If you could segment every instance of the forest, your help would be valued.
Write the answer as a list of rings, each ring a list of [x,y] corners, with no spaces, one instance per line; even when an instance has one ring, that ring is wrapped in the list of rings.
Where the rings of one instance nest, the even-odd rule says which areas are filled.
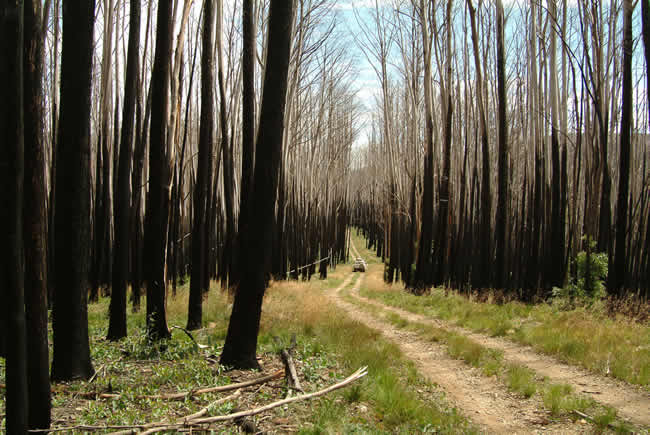
[[[543,376],[529,364],[522,368],[493,337],[505,337],[593,374],[616,379],[633,408],[618,408],[605,391],[583,406],[554,407],[546,395],[565,399],[575,393],[544,380],[531,391],[508,386],[509,393],[541,400],[553,430],[574,432],[582,419],[597,430],[643,430],[648,428],[650,241],[650,4],[649,0],[373,0],[5,0],[0,3],[0,227],[0,387],[5,408],[0,428],[8,433],[121,430],[131,433],[203,429],[245,431],[246,419],[258,414],[259,398],[243,390],[258,381],[268,398],[277,396],[269,366],[285,372],[286,403],[300,402],[346,388],[324,404],[346,403],[352,414],[338,419],[322,405],[299,405],[295,415],[256,420],[262,431],[292,431],[307,424],[314,432],[385,431],[499,432],[537,429],[533,422],[502,426],[472,415],[464,392],[450,402],[417,396],[430,380],[447,392],[462,391],[463,368],[448,360],[434,362],[460,375],[448,386],[404,346],[399,334],[410,334],[412,348],[444,347],[453,360],[480,367],[491,380]],[[98,424],[63,424],[75,409],[87,411],[99,403],[115,409]],[[223,384],[230,369],[245,379],[224,402],[202,380]],[[131,390],[151,372],[177,366],[174,381]],[[143,401],[159,400],[163,420],[197,410],[182,422],[159,424],[142,407]],[[501,354],[493,363],[472,362],[451,350],[461,342],[482,355]],[[578,322],[602,329],[602,343],[584,342]],[[389,373],[407,389],[376,390],[369,386]],[[544,347],[535,327],[572,342]],[[354,339],[381,343],[385,350],[366,348],[353,358]],[[404,410],[379,397],[414,397]],[[496,310],[490,325],[480,325],[484,310]],[[125,418],[110,403],[140,412]],[[252,381],[243,375],[252,369],[269,375]],[[202,417],[218,408],[235,416]],[[377,367],[386,352],[399,355]],[[203,389],[211,405],[194,396]],[[194,376],[177,367],[197,366]],[[167,402],[184,399],[182,410]],[[325,378],[340,382],[325,389]]]

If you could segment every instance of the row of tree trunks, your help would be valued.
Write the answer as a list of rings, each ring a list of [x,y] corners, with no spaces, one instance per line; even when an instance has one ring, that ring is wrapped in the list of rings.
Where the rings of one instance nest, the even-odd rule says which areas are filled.
[[[624,126],[625,118],[645,120],[641,93],[626,97],[624,48],[618,28],[626,16],[622,8],[582,1],[572,8],[565,2],[550,2],[544,8],[532,1],[518,9],[498,2],[489,8],[468,0],[462,7],[453,3],[450,19],[448,9],[430,3],[427,8],[418,1],[400,5],[394,11],[377,4],[365,21],[375,20],[380,28],[395,30],[373,33],[363,29],[360,45],[368,57],[376,61],[377,76],[382,85],[372,120],[372,136],[351,179],[367,179],[354,185],[350,203],[353,220],[368,238],[368,243],[386,263],[386,281],[394,281],[397,264],[409,289],[448,285],[464,289],[496,288],[527,300],[551,297],[553,288],[578,280],[575,258],[580,250],[605,252],[610,258],[608,288],[611,296],[647,295],[649,254],[643,253],[650,242],[649,196],[647,189],[647,136],[639,126]],[[392,80],[385,88],[381,64],[397,65]],[[402,251],[394,248],[409,239],[409,228],[395,213],[415,224],[412,239]],[[413,208],[405,186],[415,184],[416,200]],[[434,85],[433,106],[428,110],[427,83]],[[422,32],[433,29],[432,55]],[[462,29],[465,38],[451,38],[451,49],[441,30],[448,36]],[[638,69],[632,69],[632,83],[647,80]],[[394,154],[405,154],[404,168],[394,165]],[[435,158],[431,166],[427,143],[432,137]],[[417,86],[434,60],[433,76]],[[512,31],[508,45],[522,55],[509,55],[504,39]],[[433,131],[426,131],[429,112],[433,113]],[[584,282],[588,291],[595,286],[589,273]],[[393,43],[399,47],[386,56],[383,49]],[[485,41],[497,41],[493,51]],[[618,133],[630,129],[630,138]],[[424,104],[416,104],[419,96],[425,98]],[[592,249],[588,239],[597,241]],[[413,278],[407,272],[415,267]]]

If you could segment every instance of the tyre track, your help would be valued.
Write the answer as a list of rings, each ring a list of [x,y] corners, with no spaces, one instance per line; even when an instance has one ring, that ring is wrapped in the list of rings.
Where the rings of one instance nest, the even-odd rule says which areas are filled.
[[[445,392],[449,400],[458,410],[475,423],[485,432],[518,434],[531,433],[575,433],[587,431],[588,427],[564,421],[549,422],[538,399],[521,400],[518,396],[507,391],[504,385],[494,378],[484,376],[481,371],[448,356],[445,346],[423,340],[414,333],[402,331],[388,323],[374,317],[355,305],[344,300],[340,294],[350,283],[353,278],[351,273],[337,289],[329,292],[334,302],[352,318],[369,327],[378,331],[387,339],[397,345],[407,358],[413,361],[421,374],[429,380],[440,386]],[[357,278],[352,291],[357,292],[363,281],[363,274]]]
[[[571,385],[575,391],[584,394],[599,403],[614,408],[623,419],[646,427],[650,426],[650,395],[642,389],[611,378],[603,377],[576,366],[570,365],[560,361],[550,356],[538,353],[531,348],[502,338],[492,337],[482,334],[473,332],[444,321],[417,314],[364,297],[359,294],[359,285],[350,293],[359,301],[396,314],[410,321],[423,323],[460,334],[479,343],[485,347],[503,351],[504,361],[525,366],[533,370],[540,375],[547,377],[554,383],[563,383]],[[356,246],[351,242],[352,250],[359,256]]]

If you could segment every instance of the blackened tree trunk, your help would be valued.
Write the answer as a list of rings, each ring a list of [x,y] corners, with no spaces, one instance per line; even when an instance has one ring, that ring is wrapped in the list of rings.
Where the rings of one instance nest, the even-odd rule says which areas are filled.
[[[152,84],[151,119],[149,153],[149,188],[147,202],[144,249],[145,273],[147,284],[147,332],[150,339],[155,340],[166,338],[170,335],[167,325],[165,300],[166,296],[166,275],[165,271],[170,188],[171,176],[166,129],[169,108],[168,93],[170,77],[169,62],[171,55],[172,12],[170,0],[163,0],[158,3],[156,45],[152,75]]]
[[[452,27],[451,13],[453,1],[448,0],[446,7],[446,40],[445,83],[443,87],[443,95],[445,115],[444,124],[443,170],[440,182],[438,222],[438,234],[436,238],[435,249],[436,253],[434,285],[439,285],[447,281],[449,268],[448,243],[449,222],[451,207],[450,181],[451,173],[452,124],[453,111],[452,92],[453,87],[452,78],[452,55],[451,51]]]
[[[641,32],[643,35],[643,52],[645,55],[646,89],[650,89],[650,2],[642,1],[641,4],[641,23],[642,28]],[[646,92],[646,96],[648,104],[648,124],[650,124],[650,92]]]
[[[562,287],[564,282],[564,253],[565,247],[563,217],[565,211],[562,202],[562,180],[559,144],[558,117],[558,92],[556,58],[556,29],[550,29],[550,68],[549,79],[550,83],[551,129],[551,144],[552,176],[551,180],[552,198],[550,206],[551,211],[550,234],[550,239],[548,263],[550,265],[547,276],[544,280],[548,289],[554,287]],[[549,12],[553,21],[557,23],[556,2],[552,0],[549,4]]]
[[[222,288],[227,288],[228,278],[233,266],[232,259],[232,255],[235,239],[234,200],[234,186],[233,143],[229,138],[228,131],[227,108],[226,102],[228,97],[226,93],[224,78],[224,71],[222,35],[222,8],[223,10],[222,0],[217,0],[217,33],[216,38],[218,62],[218,82],[220,97],[220,120],[221,146],[223,161],[223,190],[226,220],[225,240],[219,273],[221,278]]]
[[[132,148],[134,133],[134,119],[136,100],[136,89],[139,73],[139,48],[141,7],[140,0],[130,0],[129,38],[128,46],[122,128],[121,132],[117,181],[117,190],[115,194],[115,241],[111,298],[109,309],[109,328],[107,338],[111,340],[118,340],[127,336],[126,295],[129,266],[129,245],[131,222],[131,199],[130,180],[132,165]]]
[[[214,125],[214,60],[212,44],[214,33],[214,0],[205,0],[203,14],[201,73],[201,104],[199,146],[196,181],[194,187],[194,208],[192,234],[192,263],[187,328],[191,330],[200,328],[202,323],[203,274],[208,273],[205,266],[207,261],[206,243],[208,244],[206,218],[209,181],[209,166],[212,162],[212,140]]]
[[[27,357],[24,292],[23,230],[22,225],[23,207],[24,146],[23,91],[23,23],[24,1],[10,0],[0,3],[0,99],[2,103],[0,110],[0,138],[3,145],[3,151],[0,155],[0,200],[3,205],[0,210],[0,287],[4,295],[2,311],[6,329],[6,427],[7,433],[27,433],[28,419]]]
[[[481,70],[480,55],[480,47],[478,41],[478,36],[476,22],[476,11],[471,0],[467,0],[470,19],[477,84],[476,89],[479,114],[482,155],[482,170],[480,212],[480,225],[478,270],[473,280],[478,288],[484,288],[489,284],[490,268],[492,262],[491,239],[491,214],[490,159],[488,133],[484,102],[483,101],[483,82]]]
[[[243,246],[248,272],[241,277],[240,286],[235,296],[233,309],[221,358],[221,364],[241,368],[257,368],[256,350],[261,314],[262,303],[266,285],[265,277],[267,260],[271,253],[272,228],[282,148],[289,62],[291,47],[291,31],[294,9],[294,0],[271,0],[270,5],[268,32],[268,52],[264,83],[260,123],[256,147],[256,162],[253,182],[251,216],[256,216],[256,222],[244,236],[245,242]]]
[[[428,8],[423,0],[420,0],[420,15],[424,52],[424,80],[426,152],[423,175],[423,194],[421,214],[421,227],[415,275],[412,284],[413,290],[417,293],[421,293],[430,283],[431,270],[432,266],[431,250],[433,235],[433,123],[432,95],[431,48],[431,43],[428,30]]]
[[[505,20],[502,0],[496,0],[497,30],[497,72],[498,94],[498,200],[496,214],[496,225],[495,232],[496,252],[494,284],[495,288],[503,288],[506,284],[507,275],[506,262],[506,254],[507,244],[506,233],[509,199],[508,148],[507,101],[506,78],[506,63],[504,43],[504,34]]]
[[[625,268],[627,255],[626,248],[629,183],[633,95],[632,70],[632,61],[633,49],[632,28],[633,4],[632,0],[625,0],[623,4],[623,53],[622,64],[623,84],[621,126],[620,136],[619,177],[619,189],[617,203],[616,238],[614,257],[614,267],[610,275],[609,288],[610,293],[621,296],[625,278]]]
[[[232,285],[237,285],[239,279],[245,272],[245,264],[242,260],[244,254],[241,248],[244,239],[244,235],[248,230],[248,219],[250,199],[254,171],[255,157],[255,123],[256,119],[255,104],[256,29],[255,22],[254,0],[243,0],[242,8],[243,36],[242,59],[242,91],[243,95],[242,104],[242,156],[238,232],[234,260],[236,261],[231,278]]]
[[[25,281],[25,304],[27,328],[30,332],[27,337],[29,406],[28,411],[30,429],[43,429],[50,427],[51,399],[49,376],[48,324],[46,246],[46,226],[45,151],[43,141],[43,96],[41,83],[43,67],[43,44],[47,19],[48,2],[43,6],[40,1],[28,0],[25,3],[24,79],[25,153],[24,217]]]
[[[131,280],[133,312],[139,311],[140,307],[141,292],[143,273],[143,255],[142,203],[142,182],[145,152],[149,121],[151,92],[147,92],[143,120],[143,88],[144,78],[141,74],[137,88],[137,98],[136,119],[137,131],[133,156],[132,191],[132,212],[131,229],[132,233],[131,258]],[[147,23],[145,28],[144,59],[147,52],[149,28],[151,23],[151,10],[153,2],[149,2],[147,13]]]
[[[93,25],[95,5],[93,0],[66,2],[63,6],[63,30],[61,86],[61,107],[56,152],[56,166],[55,241],[57,252],[55,259],[53,314],[53,357],[51,377],[57,381],[90,378],[94,371],[91,363],[88,334],[87,300],[90,245],[90,129],[92,56],[93,44]]]

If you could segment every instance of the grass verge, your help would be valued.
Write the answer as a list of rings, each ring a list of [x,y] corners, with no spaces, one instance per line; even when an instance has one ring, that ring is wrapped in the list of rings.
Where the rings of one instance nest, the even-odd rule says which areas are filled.
[[[581,418],[580,413],[594,416],[590,418],[595,430],[602,431],[609,429],[622,433],[629,433],[635,430],[627,423],[617,418],[616,410],[610,407],[603,406],[591,399],[574,393],[570,385],[552,383],[548,379],[537,376],[534,371],[524,366],[504,362],[502,352],[488,348],[460,334],[427,324],[416,322],[411,322],[395,313],[383,310],[379,307],[365,304],[347,293],[344,297],[348,302],[353,303],[376,317],[383,317],[395,327],[417,333],[423,339],[443,344],[451,357],[461,360],[467,364],[480,369],[485,376],[496,376],[510,391],[519,395],[524,399],[529,399],[538,395],[551,418],[570,418],[575,420]]]
[[[442,319],[477,332],[503,337],[530,346],[540,352],[554,356],[568,363],[578,365],[600,374],[614,377],[632,384],[640,385],[650,392],[650,326],[637,323],[620,316],[611,318],[601,312],[580,308],[569,311],[561,311],[549,304],[532,305],[515,302],[500,304],[479,302],[472,298],[468,298],[448,289],[433,289],[425,295],[418,296],[405,292],[401,284],[388,285],[383,282],[381,273],[374,272],[367,276],[361,295],[415,313]],[[352,235],[355,245],[363,256],[375,254],[365,248],[365,241],[353,230]]]

